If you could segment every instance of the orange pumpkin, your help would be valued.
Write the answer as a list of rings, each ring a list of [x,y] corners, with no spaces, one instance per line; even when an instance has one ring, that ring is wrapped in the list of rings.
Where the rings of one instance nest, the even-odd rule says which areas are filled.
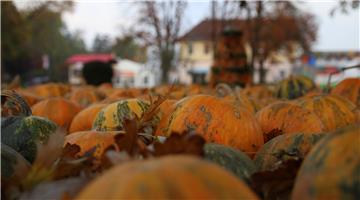
[[[305,133],[318,133],[326,130],[320,119],[312,112],[294,103],[284,102],[276,102],[265,107],[259,111],[256,115],[256,117],[261,126],[262,131],[264,135],[266,142],[272,138],[272,134],[274,130],[280,131],[280,133],[287,134],[300,132]]]
[[[71,92],[69,99],[74,102],[82,106],[82,107],[86,107],[89,106],[89,105],[99,101],[100,100],[100,96],[97,93],[95,89],[91,88],[84,87],[80,87]]]
[[[213,96],[205,95],[195,95],[190,97],[185,98],[177,103],[176,108],[168,118],[163,118],[157,129],[156,134],[168,136],[173,132],[181,133],[185,131],[189,132],[193,131],[203,136],[207,141],[231,146],[241,150],[244,152],[256,152],[263,144],[263,136],[259,125],[254,116],[250,112],[245,109],[237,107],[227,101],[221,99]]]
[[[32,106],[32,109],[33,115],[41,116],[49,119],[56,123],[59,126],[68,128],[73,118],[77,113],[81,111],[81,107],[78,105],[64,98],[58,97],[54,98],[51,98],[43,100]]]
[[[240,93],[252,98],[257,99],[269,98],[273,96],[273,93],[267,86],[263,85],[258,85],[254,86],[248,86],[241,90]]]
[[[343,80],[332,89],[331,94],[335,94],[346,98],[350,100],[352,102],[359,107],[360,107],[360,78],[348,78]]]
[[[93,155],[94,155],[95,158],[101,158],[102,155],[106,149],[107,148],[113,144],[115,144],[115,141],[114,136],[115,136],[117,132],[109,132],[87,131],[80,131],[82,132],[77,132],[70,134],[65,137],[65,140],[64,145],[68,144],[67,143],[71,144],[75,144],[79,146],[80,148],[80,152],[76,155],[78,156],[82,156],[87,152],[93,148],[95,147],[96,149]]]
[[[167,156],[162,158],[143,161],[137,161],[129,162],[116,166],[109,170],[89,184],[80,192],[76,199],[247,199],[256,200],[258,198],[245,183],[224,169],[212,163],[190,156]]]
[[[31,106],[42,100],[42,98],[36,95],[25,89],[26,90],[20,89],[22,90],[17,90],[17,92],[18,92],[20,96],[22,96],[28,104],[30,106]]]
[[[28,89],[35,93],[35,95],[36,95],[43,98],[56,97],[62,97],[66,94],[70,92],[71,89],[70,86],[64,84],[58,83],[49,83],[45,84],[42,84],[34,86]]]
[[[356,107],[353,103],[346,99],[342,97],[335,95],[315,95],[313,96],[299,99],[297,102],[300,106],[309,110],[316,114],[322,122],[325,127],[325,131],[330,131],[355,123],[357,120]]]
[[[75,116],[72,121],[69,129],[69,133],[73,133],[74,132],[91,130],[94,119],[95,121],[96,115],[108,104],[94,104],[84,109],[75,115]]]

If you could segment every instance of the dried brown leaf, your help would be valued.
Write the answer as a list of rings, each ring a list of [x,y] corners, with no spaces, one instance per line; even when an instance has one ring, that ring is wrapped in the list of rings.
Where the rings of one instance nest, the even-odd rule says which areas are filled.
[[[251,176],[251,185],[255,192],[256,192],[264,199],[289,199],[294,183],[296,176],[302,162],[302,159],[292,159],[284,162],[275,170],[264,171],[255,173]]]
[[[125,132],[125,134],[117,134],[115,137],[115,141],[118,146],[119,149],[123,151],[125,151],[131,156],[132,156],[136,153],[138,148],[137,146],[138,134],[137,136],[138,130],[138,119],[136,118],[134,119],[125,119],[123,125]]]
[[[189,154],[193,155],[202,156],[203,154],[203,146],[205,143],[205,139],[199,135],[186,133],[180,134],[176,133],[172,133],[170,137],[166,139],[167,140],[163,143],[159,143],[161,142],[154,143],[154,156],[162,156],[170,154]]]
[[[61,158],[64,159],[72,159],[76,158],[76,154],[80,152],[81,150],[80,146],[76,145],[78,144],[73,144],[67,143],[63,149],[62,151]]]

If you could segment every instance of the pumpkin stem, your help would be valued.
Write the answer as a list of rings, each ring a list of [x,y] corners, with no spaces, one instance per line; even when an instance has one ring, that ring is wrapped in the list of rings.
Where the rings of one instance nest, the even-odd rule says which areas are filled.
[[[216,94],[216,96],[221,97],[223,97],[229,95],[234,95],[234,93],[231,87],[228,85],[224,83],[220,83],[218,84],[217,84],[215,88]]]
[[[13,90],[4,90],[1,92],[2,116],[2,117],[11,116],[28,116],[32,115],[32,112],[30,107],[25,100],[25,99]]]

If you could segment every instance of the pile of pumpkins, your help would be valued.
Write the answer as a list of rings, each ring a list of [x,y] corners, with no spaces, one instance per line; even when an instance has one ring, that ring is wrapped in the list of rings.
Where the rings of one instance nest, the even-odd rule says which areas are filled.
[[[160,198],[188,198],[255,199],[261,198],[249,187],[250,176],[257,171],[269,171],[275,169],[279,163],[292,158],[304,159],[296,178],[295,184],[291,194],[291,199],[360,199],[360,78],[349,78],[342,81],[333,88],[330,93],[324,93],[318,89],[312,80],[303,76],[292,76],[274,85],[260,85],[241,88],[232,88],[225,84],[219,84],[215,89],[197,85],[184,86],[172,85],[163,85],[152,89],[114,88],[106,83],[97,87],[89,86],[71,86],[63,84],[52,83],[16,89],[16,93],[25,99],[28,107],[22,116],[2,116],[2,159],[6,159],[5,148],[19,152],[30,164],[34,161],[36,141],[45,141],[57,127],[62,127],[68,132],[64,143],[77,144],[81,147],[80,156],[96,145],[96,157],[100,158],[106,148],[114,143],[114,136],[123,130],[123,123],[126,118],[141,117],[150,106],[150,96],[162,95],[168,98],[160,105],[158,114],[151,119],[150,133],[155,136],[169,137],[173,133],[191,132],[201,135],[208,142],[204,147],[205,159],[182,155],[172,155],[154,159],[134,161],[111,168],[88,184],[75,198],[82,199],[91,198],[95,199]],[[2,177],[12,173],[2,170]],[[11,171],[11,166],[4,169]]]

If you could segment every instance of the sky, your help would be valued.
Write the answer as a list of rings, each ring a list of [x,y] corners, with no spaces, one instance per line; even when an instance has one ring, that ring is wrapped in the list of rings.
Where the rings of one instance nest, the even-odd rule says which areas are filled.
[[[85,0],[81,1],[76,1],[73,12],[64,14],[63,18],[70,31],[80,31],[82,34],[88,47],[91,47],[94,37],[98,34],[105,34],[113,38],[120,35],[134,24],[137,18],[137,5],[131,1],[107,0],[102,1],[98,0]],[[333,17],[328,16],[330,11],[337,4],[338,0],[313,0],[301,3],[302,9],[311,12],[315,15],[319,26],[317,42],[313,46],[313,50],[334,51],[351,51],[356,50],[360,51],[360,10],[351,10],[348,15],[338,13]],[[192,0],[188,2],[188,6],[186,11],[183,25],[182,34],[189,30],[203,19],[210,16],[210,5],[209,1]]]

